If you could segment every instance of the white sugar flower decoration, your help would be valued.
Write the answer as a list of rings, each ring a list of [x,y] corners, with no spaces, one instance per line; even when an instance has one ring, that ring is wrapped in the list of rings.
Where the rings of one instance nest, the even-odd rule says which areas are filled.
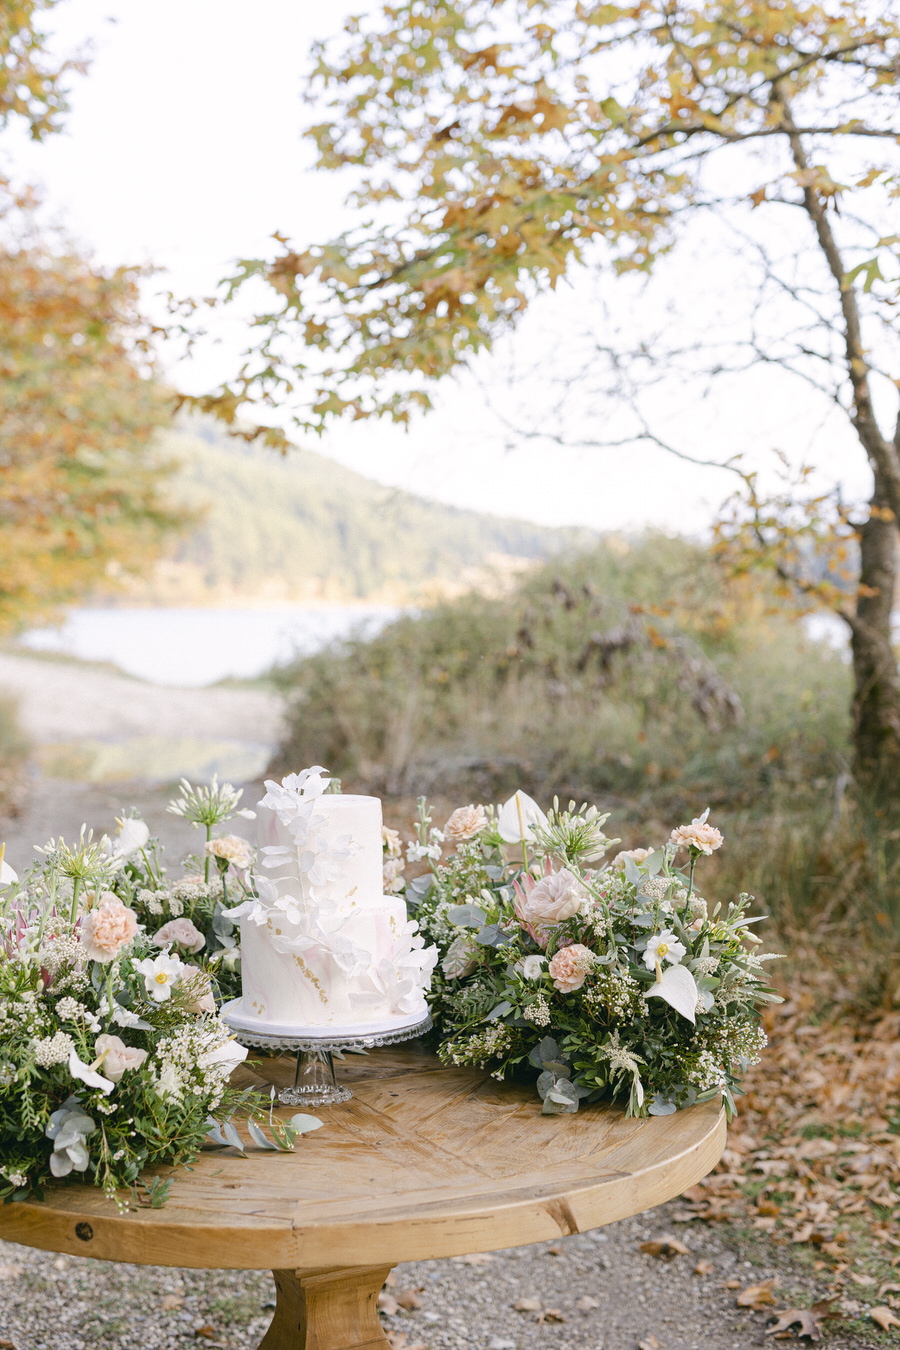
[[[171,955],[167,950],[163,950],[158,956],[135,962],[134,967],[143,975],[146,992],[155,1002],[163,1002],[170,998],[173,986],[178,982],[185,965],[176,957]]]
[[[677,964],[686,953],[686,947],[675,936],[671,930],[665,929],[661,933],[655,934],[648,940],[647,947],[643,955],[644,964],[652,971],[658,963]]]

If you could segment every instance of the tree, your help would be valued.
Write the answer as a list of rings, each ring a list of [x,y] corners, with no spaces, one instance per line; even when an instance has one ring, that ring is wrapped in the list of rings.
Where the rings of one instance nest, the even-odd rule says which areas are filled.
[[[53,615],[57,606],[124,571],[144,566],[166,533],[187,519],[164,504],[164,485],[169,469],[153,445],[154,432],[171,418],[171,400],[150,377],[146,327],[139,313],[136,269],[105,271],[94,266],[65,243],[42,236],[35,224],[33,196],[26,190],[18,193],[0,177],[0,631]],[[37,140],[58,129],[66,108],[64,79],[83,62],[51,59],[36,23],[40,11],[49,9],[57,0],[13,0],[0,11],[0,130],[15,118],[24,121]]]
[[[340,41],[319,46],[309,92],[326,115],[312,130],[322,169],[350,169],[358,176],[352,200],[375,217],[332,241],[302,249],[280,235],[275,258],[244,261],[225,291],[228,299],[249,282],[265,282],[273,302],[256,315],[257,340],[234,381],[201,403],[233,420],[245,401],[296,402],[300,426],[320,431],[331,417],[386,415],[402,420],[430,404],[428,386],[487,348],[519,319],[533,298],[579,266],[648,272],[691,220],[705,213],[739,212],[751,239],[766,219],[799,216],[806,231],[804,274],[793,286],[795,300],[807,310],[806,336],[797,343],[798,373],[825,370],[872,474],[871,501],[859,521],[840,511],[831,530],[859,536],[859,585],[840,608],[852,633],[856,775],[870,785],[900,776],[900,684],[890,642],[897,523],[900,519],[900,426],[884,425],[895,416],[900,360],[886,337],[897,307],[897,236],[880,224],[900,193],[898,99],[900,28],[896,15],[858,0],[609,0],[401,0],[377,14],[349,22]],[[809,590],[809,578],[790,572],[776,515],[752,494],[749,528],[773,553],[787,583]]]
[[[186,519],[165,505],[164,488],[170,468],[154,448],[154,433],[171,419],[171,399],[139,370],[131,340],[138,322],[136,276],[125,268],[106,275],[72,253],[55,253],[34,245],[0,253],[0,599],[0,630],[52,615],[58,605],[116,577],[121,571],[138,570],[151,558],[166,532]]]

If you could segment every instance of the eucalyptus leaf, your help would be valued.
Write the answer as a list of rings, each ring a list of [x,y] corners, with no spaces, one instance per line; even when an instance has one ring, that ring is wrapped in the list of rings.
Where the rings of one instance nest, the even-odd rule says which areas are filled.
[[[249,1119],[247,1122],[248,1131],[253,1141],[260,1147],[267,1150],[278,1151],[278,1146],[270,1141],[260,1126],[256,1121]]]
[[[643,866],[648,872],[651,877],[658,875],[665,863],[666,859],[666,854],[664,850],[655,850],[643,860]]]
[[[493,1008],[487,1015],[486,1021],[494,1021],[511,1011],[513,1006],[508,1000],[504,1000]]]
[[[638,887],[642,884],[645,878],[644,874],[638,867],[633,858],[627,857],[624,860],[624,870],[626,881],[633,886]]]
[[[471,903],[449,907],[446,912],[448,920],[456,926],[469,927],[479,929],[484,927],[486,919],[486,913],[478,906]]]
[[[650,1115],[657,1116],[667,1116],[675,1113],[677,1109],[676,1103],[672,1099],[662,1096],[662,1094],[657,1094],[647,1108]]]
[[[538,1045],[533,1048],[529,1055],[529,1063],[534,1067],[540,1069],[544,1061],[556,1060],[559,1056],[559,1048],[553,1037],[545,1036]]]
[[[308,1133],[317,1130],[323,1126],[323,1122],[318,1118],[307,1113],[298,1113],[291,1117],[289,1124],[294,1131],[298,1134]]]
[[[506,933],[497,923],[483,926],[476,935],[476,941],[479,945],[497,948],[507,945],[511,942],[513,935]]]
[[[244,1145],[238,1132],[231,1120],[226,1120],[222,1126],[222,1131],[228,1144],[239,1150],[242,1154],[245,1152]]]

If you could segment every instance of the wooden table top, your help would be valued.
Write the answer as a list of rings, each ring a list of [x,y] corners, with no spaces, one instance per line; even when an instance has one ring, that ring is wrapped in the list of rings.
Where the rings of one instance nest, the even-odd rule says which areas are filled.
[[[725,1119],[717,1102],[662,1117],[628,1121],[619,1108],[584,1106],[576,1115],[544,1116],[532,1085],[499,1084],[480,1072],[446,1068],[417,1042],[349,1057],[338,1066],[338,1077],[354,1089],[351,1101],[315,1110],[324,1128],[298,1139],[295,1153],[266,1152],[249,1146],[246,1159],[228,1151],[204,1152],[190,1171],[178,1170],[165,1207],[119,1213],[95,1186],[80,1184],[47,1188],[45,1201],[0,1206],[0,1238],[50,1250],[140,1264],[206,1268],[315,1270],[440,1257],[521,1245],[597,1227],[644,1210],[682,1193],[713,1168],[725,1144]],[[257,1061],[241,1069],[245,1082],[288,1084],[293,1080],[293,1058]],[[285,1120],[299,1108],[281,1108]]]

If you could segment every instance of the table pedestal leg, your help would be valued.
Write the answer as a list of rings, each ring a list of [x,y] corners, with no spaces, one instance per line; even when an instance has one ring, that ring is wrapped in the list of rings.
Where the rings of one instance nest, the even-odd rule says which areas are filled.
[[[276,1287],[276,1307],[272,1323],[258,1350],[384,1350],[389,1343],[381,1327],[377,1312],[378,1295],[392,1267],[384,1265],[368,1267],[316,1272],[273,1271]]]

